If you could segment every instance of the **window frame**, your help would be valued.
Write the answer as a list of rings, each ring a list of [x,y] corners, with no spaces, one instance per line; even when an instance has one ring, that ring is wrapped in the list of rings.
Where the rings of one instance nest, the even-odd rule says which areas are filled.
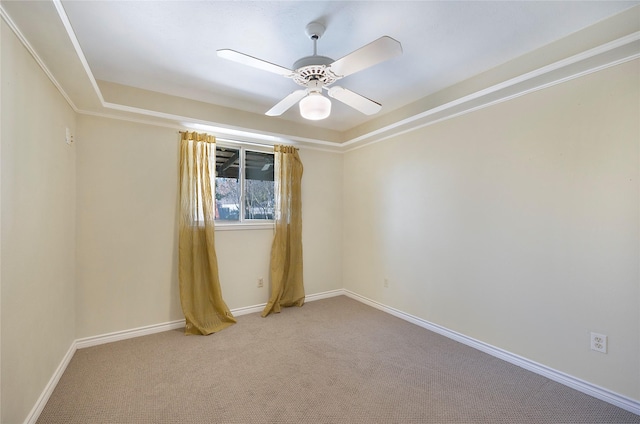
[[[216,138],[216,156],[218,147],[234,149],[239,151],[239,172],[238,170],[240,197],[239,218],[237,221],[231,220],[215,220],[215,229],[223,231],[234,230],[272,230],[275,226],[275,219],[245,219],[245,182],[246,178],[245,169],[246,151],[263,153],[267,153],[275,156],[273,146],[257,144],[239,141],[222,139]]]

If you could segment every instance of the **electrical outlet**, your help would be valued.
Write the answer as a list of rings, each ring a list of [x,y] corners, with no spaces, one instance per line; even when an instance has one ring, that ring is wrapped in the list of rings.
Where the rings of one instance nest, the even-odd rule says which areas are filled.
[[[258,288],[262,288],[264,284],[263,278],[261,277],[259,278],[258,278],[257,282],[257,286]]]
[[[66,128],[65,133],[65,142],[69,145],[71,145],[73,141],[73,136],[69,128]]]
[[[388,278],[384,278],[384,283],[383,283],[385,288],[388,288],[389,286],[389,282]]]
[[[591,350],[597,351],[603,353],[607,354],[607,336],[600,334],[591,332],[590,334],[591,346]]]

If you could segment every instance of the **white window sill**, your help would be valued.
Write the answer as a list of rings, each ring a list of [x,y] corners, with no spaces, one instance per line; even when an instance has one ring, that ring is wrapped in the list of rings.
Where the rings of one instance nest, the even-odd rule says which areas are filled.
[[[273,221],[268,222],[254,223],[246,223],[248,222],[239,223],[215,222],[215,231],[226,231],[249,230],[273,230],[275,225]]]

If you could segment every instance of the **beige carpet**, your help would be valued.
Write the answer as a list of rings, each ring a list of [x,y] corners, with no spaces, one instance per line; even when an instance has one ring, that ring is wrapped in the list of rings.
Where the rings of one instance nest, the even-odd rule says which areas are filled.
[[[341,296],[308,303],[303,308],[289,308],[263,319],[257,314],[240,316],[236,325],[212,336],[186,336],[179,330],[78,350],[39,418],[38,423],[151,423],[155,424],[220,423],[577,423],[640,423],[640,417],[345,297]]]

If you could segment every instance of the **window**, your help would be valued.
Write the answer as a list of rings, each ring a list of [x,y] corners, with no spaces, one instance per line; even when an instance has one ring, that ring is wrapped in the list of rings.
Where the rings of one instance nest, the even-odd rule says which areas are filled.
[[[255,150],[242,146],[229,147],[222,145],[216,145],[216,176],[215,187],[216,221],[233,223],[252,222],[256,223],[274,220],[274,156],[272,152]]]

